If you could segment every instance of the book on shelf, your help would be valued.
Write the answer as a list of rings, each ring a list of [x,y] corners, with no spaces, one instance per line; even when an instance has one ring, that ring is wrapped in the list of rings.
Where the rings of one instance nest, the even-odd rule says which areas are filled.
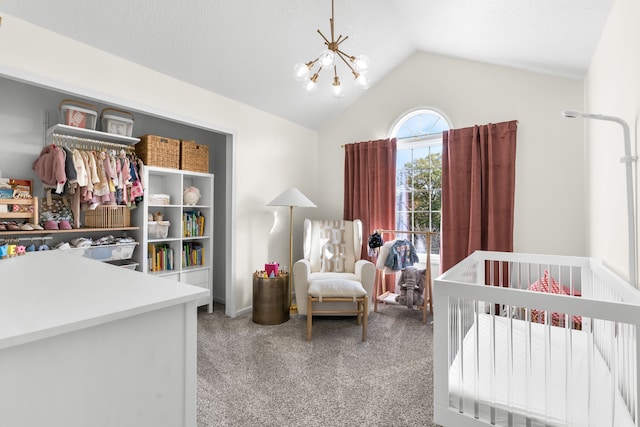
[[[183,244],[182,259],[182,265],[184,268],[194,266],[198,266],[205,265],[205,249],[200,243],[194,242],[186,242]]]
[[[149,271],[153,272],[174,270],[174,251],[168,244],[148,244],[148,251]]]
[[[183,214],[183,237],[196,237],[204,235],[205,217],[200,211],[193,210],[191,211],[185,211]]]

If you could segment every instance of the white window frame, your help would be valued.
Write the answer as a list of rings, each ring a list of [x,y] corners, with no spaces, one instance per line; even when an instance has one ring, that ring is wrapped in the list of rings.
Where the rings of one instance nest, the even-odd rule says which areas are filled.
[[[418,115],[427,113],[437,115],[447,123],[448,129],[452,129],[451,121],[440,111],[431,107],[421,107],[406,112],[397,118],[393,124],[389,133],[389,138],[397,138],[397,151],[435,146],[442,146],[442,133],[429,134],[422,136],[399,138],[396,135],[405,122]],[[432,250],[431,257],[431,264],[440,264],[440,253],[434,254]],[[426,254],[418,254],[419,259],[422,264],[426,263]]]

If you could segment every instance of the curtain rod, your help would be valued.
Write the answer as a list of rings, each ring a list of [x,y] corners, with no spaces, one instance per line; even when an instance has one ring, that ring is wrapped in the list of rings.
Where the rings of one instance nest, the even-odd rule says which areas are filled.
[[[444,131],[441,132],[429,133],[403,137],[394,137],[398,140],[427,137],[432,136],[441,135]],[[354,144],[352,143],[349,144],[343,144],[342,143],[341,148],[343,148],[347,145]],[[516,125],[519,125],[519,121],[515,119]]]

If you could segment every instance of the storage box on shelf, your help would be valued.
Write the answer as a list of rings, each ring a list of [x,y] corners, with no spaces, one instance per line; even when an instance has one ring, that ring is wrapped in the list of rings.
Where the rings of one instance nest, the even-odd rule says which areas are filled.
[[[194,172],[151,166],[146,166],[145,171],[146,192],[142,205],[132,212],[134,222],[143,226],[136,235],[141,247],[134,253],[134,260],[139,263],[141,271],[209,289],[210,296],[199,301],[199,305],[208,305],[209,312],[213,310],[212,289],[213,281],[212,262],[213,228],[213,174]],[[196,205],[187,205],[183,199],[183,189],[191,186],[199,188],[201,196]],[[193,212],[198,212],[193,218],[199,218],[199,228],[193,228],[198,231],[194,233],[187,230],[187,218]],[[154,221],[149,218],[162,218],[164,225],[159,221]]]
[[[180,163],[180,140],[171,138],[147,134],[139,137],[140,141],[135,146],[136,153],[142,160],[146,166],[152,166],[176,169],[179,169]]]
[[[157,239],[166,239],[168,235],[168,231],[171,224],[171,221],[148,221],[148,236],[150,240]]]
[[[97,107],[88,103],[76,100],[65,99],[59,103],[60,115],[60,120],[62,124],[74,127],[95,130],[98,116]]]
[[[87,210],[84,214],[84,224],[86,227],[97,228],[113,228],[130,227],[131,223],[130,218],[130,211],[127,206],[119,205],[102,205],[93,210]]]
[[[101,261],[127,260],[132,258],[136,247],[138,245],[137,241],[132,243],[120,243],[108,245],[95,246],[91,246],[83,248],[73,248],[68,250],[78,255],[88,258]]]
[[[132,113],[122,110],[114,108],[106,108],[102,110],[100,117],[101,119],[101,128],[103,132],[131,137],[133,131],[134,117]]]
[[[170,205],[170,203],[171,199],[169,195],[163,194],[152,194],[148,195],[148,203],[150,206],[157,205]]]
[[[207,173],[209,172],[209,155],[208,146],[196,143],[195,141],[181,140],[180,169],[188,171],[202,172]]]

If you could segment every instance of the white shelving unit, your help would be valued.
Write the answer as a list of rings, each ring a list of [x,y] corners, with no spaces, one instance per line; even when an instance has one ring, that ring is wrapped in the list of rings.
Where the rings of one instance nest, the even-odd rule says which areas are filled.
[[[209,314],[213,311],[213,273],[212,269],[213,253],[213,200],[214,178],[212,174],[148,166],[144,169],[144,180],[146,187],[144,200],[133,213],[134,224],[141,225],[137,238],[141,245],[133,256],[143,272],[205,288],[210,291],[210,297],[198,299],[198,306],[207,305]],[[202,235],[187,236],[184,229],[183,220],[185,214],[194,211],[205,217]],[[166,238],[149,238],[149,214],[162,214],[163,220],[170,222]],[[152,272],[153,267],[163,263],[155,262],[150,258],[153,254],[152,246],[169,250],[173,255],[172,266],[166,265]],[[202,265],[189,265],[185,260],[185,247],[191,245],[203,249]],[[183,201],[183,189],[190,186],[198,187],[202,197],[196,205],[186,205]],[[169,204],[151,204],[152,195],[169,195]],[[167,259],[160,255],[159,259]]]

